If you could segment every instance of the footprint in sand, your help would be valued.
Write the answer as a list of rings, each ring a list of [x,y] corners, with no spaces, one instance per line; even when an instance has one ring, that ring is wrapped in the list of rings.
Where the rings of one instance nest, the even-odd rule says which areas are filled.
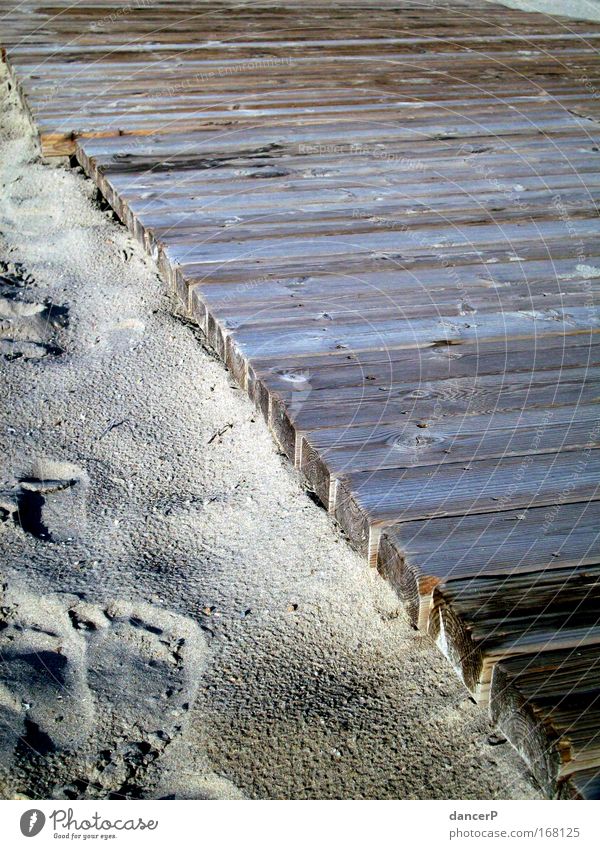
[[[188,714],[196,696],[206,655],[206,642],[200,629],[192,620],[143,603],[116,600],[104,605],[93,604],[72,595],[37,596],[23,591],[9,591],[5,586],[0,605],[0,756],[6,765],[16,757],[29,763],[33,773],[44,769],[39,760],[51,755],[56,772],[56,754],[64,754],[58,761],[58,776],[52,792],[54,798],[118,798],[143,795],[148,782],[160,782],[165,751],[185,732]]]
[[[57,356],[65,352],[59,343],[59,332],[68,326],[68,307],[53,304],[49,299],[37,303],[26,295],[27,288],[33,283],[33,279],[26,272],[21,264],[0,261],[0,352],[8,361],[23,360],[38,360],[47,356]]]
[[[86,680],[86,645],[84,637],[74,629],[65,607],[51,597],[40,597],[27,592],[10,593],[4,586],[0,611],[0,748],[2,763],[8,764],[18,743],[31,755],[76,748],[90,732],[93,723],[94,705]]]
[[[142,603],[136,604],[120,600],[111,603],[102,609],[91,608],[93,616],[103,616],[102,621],[89,619],[90,605],[80,604],[71,609],[71,614],[81,627],[90,629],[87,635],[89,682],[99,710],[105,718],[110,718],[110,734],[102,733],[103,758],[88,775],[89,784],[85,791],[85,796],[142,796],[149,774],[158,777],[161,771],[161,761],[168,749],[183,733],[199,686],[206,655],[206,642],[200,628],[191,620]]]
[[[48,542],[66,542],[81,538],[87,526],[86,497],[88,478],[86,471],[71,463],[45,459],[34,462],[31,472],[0,492],[0,518],[4,520],[12,519],[24,532]]]

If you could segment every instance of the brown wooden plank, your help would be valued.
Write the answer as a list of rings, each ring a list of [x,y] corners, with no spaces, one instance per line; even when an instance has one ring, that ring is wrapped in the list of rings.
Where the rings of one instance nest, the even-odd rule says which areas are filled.
[[[481,703],[488,703],[492,673],[497,662],[516,655],[535,655],[542,651],[551,651],[597,645],[600,641],[600,565],[592,564],[573,568],[544,570],[533,575],[521,574],[505,577],[483,577],[460,580],[448,580],[434,589],[433,606],[428,625],[429,633],[456,668],[468,688]]]
[[[511,510],[509,504],[504,511],[405,523],[386,528],[381,538],[377,568],[392,584],[404,602],[413,622],[423,628],[427,627],[434,587],[447,579],[457,580],[477,578],[481,576],[494,577],[524,574],[531,575],[541,571],[570,568],[597,563],[600,531],[600,502],[575,503]]]
[[[508,658],[495,665],[491,688],[491,718],[514,744],[548,794],[556,795],[561,782],[579,771],[600,770],[600,645],[575,645],[570,648]]]

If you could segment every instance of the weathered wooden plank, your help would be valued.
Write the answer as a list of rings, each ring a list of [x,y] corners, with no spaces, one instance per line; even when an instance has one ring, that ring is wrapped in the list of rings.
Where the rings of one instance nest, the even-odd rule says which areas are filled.
[[[286,357],[270,359],[255,358],[251,363],[255,379],[263,381],[269,392],[286,401],[291,401],[298,385],[303,393],[302,382],[309,380],[311,393],[319,390],[368,385],[391,386],[397,382],[412,383],[415,389],[423,383],[446,379],[473,378],[501,373],[514,374],[560,369],[567,380],[569,368],[595,367],[600,364],[600,357],[595,334],[561,334],[545,339],[542,346],[533,345],[530,338],[512,338],[457,345],[433,345],[420,349],[416,357],[413,349],[399,348],[373,349],[356,352],[338,351],[310,357]]]
[[[491,688],[491,718],[516,747],[548,794],[555,795],[561,782],[579,771],[600,770],[600,649],[598,645],[577,645],[564,649],[510,657],[498,663],[494,669]]]
[[[383,391],[360,384],[346,389],[321,391],[300,393],[287,404],[270,395],[271,410],[281,410],[299,435],[298,440],[314,431],[333,428],[392,425],[397,427],[410,422],[429,426],[432,421],[457,416],[471,416],[520,410],[526,405],[528,409],[594,404],[599,399],[599,387],[592,373],[587,375],[587,370],[568,369],[562,372],[521,373],[510,375],[495,374],[427,382],[422,385],[395,383],[385,386]]]
[[[481,577],[509,577],[521,574],[534,575],[539,572],[590,565],[597,561],[600,532],[600,502],[566,503],[537,508],[513,509],[508,503],[503,511],[404,523],[386,528],[381,538],[377,568],[392,584],[405,603],[412,621],[426,629],[434,587],[447,579],[463,580]]]
[[[595,432],[598,415],[597,407],[581,405],[574,410],[570,407],[528,410],[511,413],[493,413],[482,416],[452,417],[430,423],[413,420],[396,426],[324,429],[307,435],[302,442],[300,467],[309,482],[320,481],[322,489],[315,485],[315,490],[324,504],[329,504],[331,482],[357,472],[376,472],[380,470],[461,462],[468,463],[485,459],[561,452],[589,446],[600,447],[600,438]]]
[[[541,571],[533,575],[519,574],[508,577],[479,577],[461,580],[449,580],[434,588],[432,609],[428,624],[429,633],[452,663],[469,689],[481,703],[488,703],[492,673],[497,662],[516,655],[536,655],[542,652],[596,645],[600,642],[600,565],[591,565]]]
[[[345,476],[337,482],[334,510],[335,517],[360,551],[368,555],[371,563],[376,564],[380,531],[387,526],[400,522],[444,516],[461,516],[502,511],[512,507],[552,506],[559,498],[561,503],[571,503],[598,499],[600,495],[600,454],[598,450],[582,449],[548,455],[514,456],[464,463],[448,463],[441,468],[427,466],[402,469],[387,469],[375,472],[359,472]]]

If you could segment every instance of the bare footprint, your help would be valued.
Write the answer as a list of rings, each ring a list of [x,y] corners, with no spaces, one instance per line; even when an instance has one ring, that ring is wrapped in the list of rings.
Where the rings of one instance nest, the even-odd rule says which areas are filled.
[[[24,591],[10,592],[4,586],[0,614],[0,747],[3,764],[9,764],[19,744],[30,755],[45,755],[53,752],[74,749],[90,734],[93,725],[94,705],[87,683],[86,643],[82,635],[75,631],[64,606],[54,598],[40,597]]]
[[[33,464],[30,474],[23,477],[0,492],[0,519],[6,520],[11,518],[24,532],[44,541],[60,542],[71,541],[82,537],[87,526],[86,501],[86,492],[88,484],[88,477],[86,471],[71,463],[46,459],[40,459]]]
[[[79,797],[104,797],[117,798],[143,795],[149,781],[156,782],[160,775],[165,752],[183,733],[198,689],[206,654],[205,639],[199,627],[191,620],[146,604],[115,600],[104,608],[80,602],[70,609],[70,615],[75,625],[87,633],[88,680],[102,721],[97,730],[100,755],[75,791]]]
[[[0,261],[0,352],[7,360],[37,360],[49,355],[56,356],[62,354],[64,350],[58,343],[58,332],[68,326],[68,308],[54,304],[47,299],[40,303],[29,298],[26,293],[33,280],[25,271],[22,264]]]
[[[91,684],[98,698],[110,702],[116,709],[117,723],[125,730],[135,725],[143,734],[161,734],[166,737],[177,735],[196,693],[206,654],[205,638],[198,626],[191,620],[144,603],[135,603],[116,599],[103,609],[106,626],[88,635],[88,660]],[[80,608],[74,608],[75,615],[79,615]]]
[[[96,605],[71,595],[40,596],[4,587],[0,610],[0,754],[3,764],[11,764],[17,756],[21,767],[43,781],[44,759],[50,756],[55,782],[49,790],[54,798],[116,798],[145,796],[147,786],[159,785],[163,771],[172,771],[174,759],[164,757],[174,742],[181,742],[200,681],[207,651],[204,634],[192,620],[144,603],[134,603],[119,599],[105,605]]]

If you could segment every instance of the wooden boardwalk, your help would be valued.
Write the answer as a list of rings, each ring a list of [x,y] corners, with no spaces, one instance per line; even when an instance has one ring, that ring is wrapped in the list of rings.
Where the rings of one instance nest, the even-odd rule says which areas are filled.
[[[14,79],[39,131],[45,155],[74,155],[130,230],[157,259],[164,276],[264,416],[278,443],[357,548],[397,589],[415,625],[427,631],[525,759],[548,794],[580,798],[600,794],[600,426],[597,403],[600,393],[597,296],[600,285],[600,29],[589,23],[547,18],[473,0],[434,6],[417,2],[198,3],[163,0],[84,0],[63,8],[45,0],[20,6],[0,0],[1,31]]]

